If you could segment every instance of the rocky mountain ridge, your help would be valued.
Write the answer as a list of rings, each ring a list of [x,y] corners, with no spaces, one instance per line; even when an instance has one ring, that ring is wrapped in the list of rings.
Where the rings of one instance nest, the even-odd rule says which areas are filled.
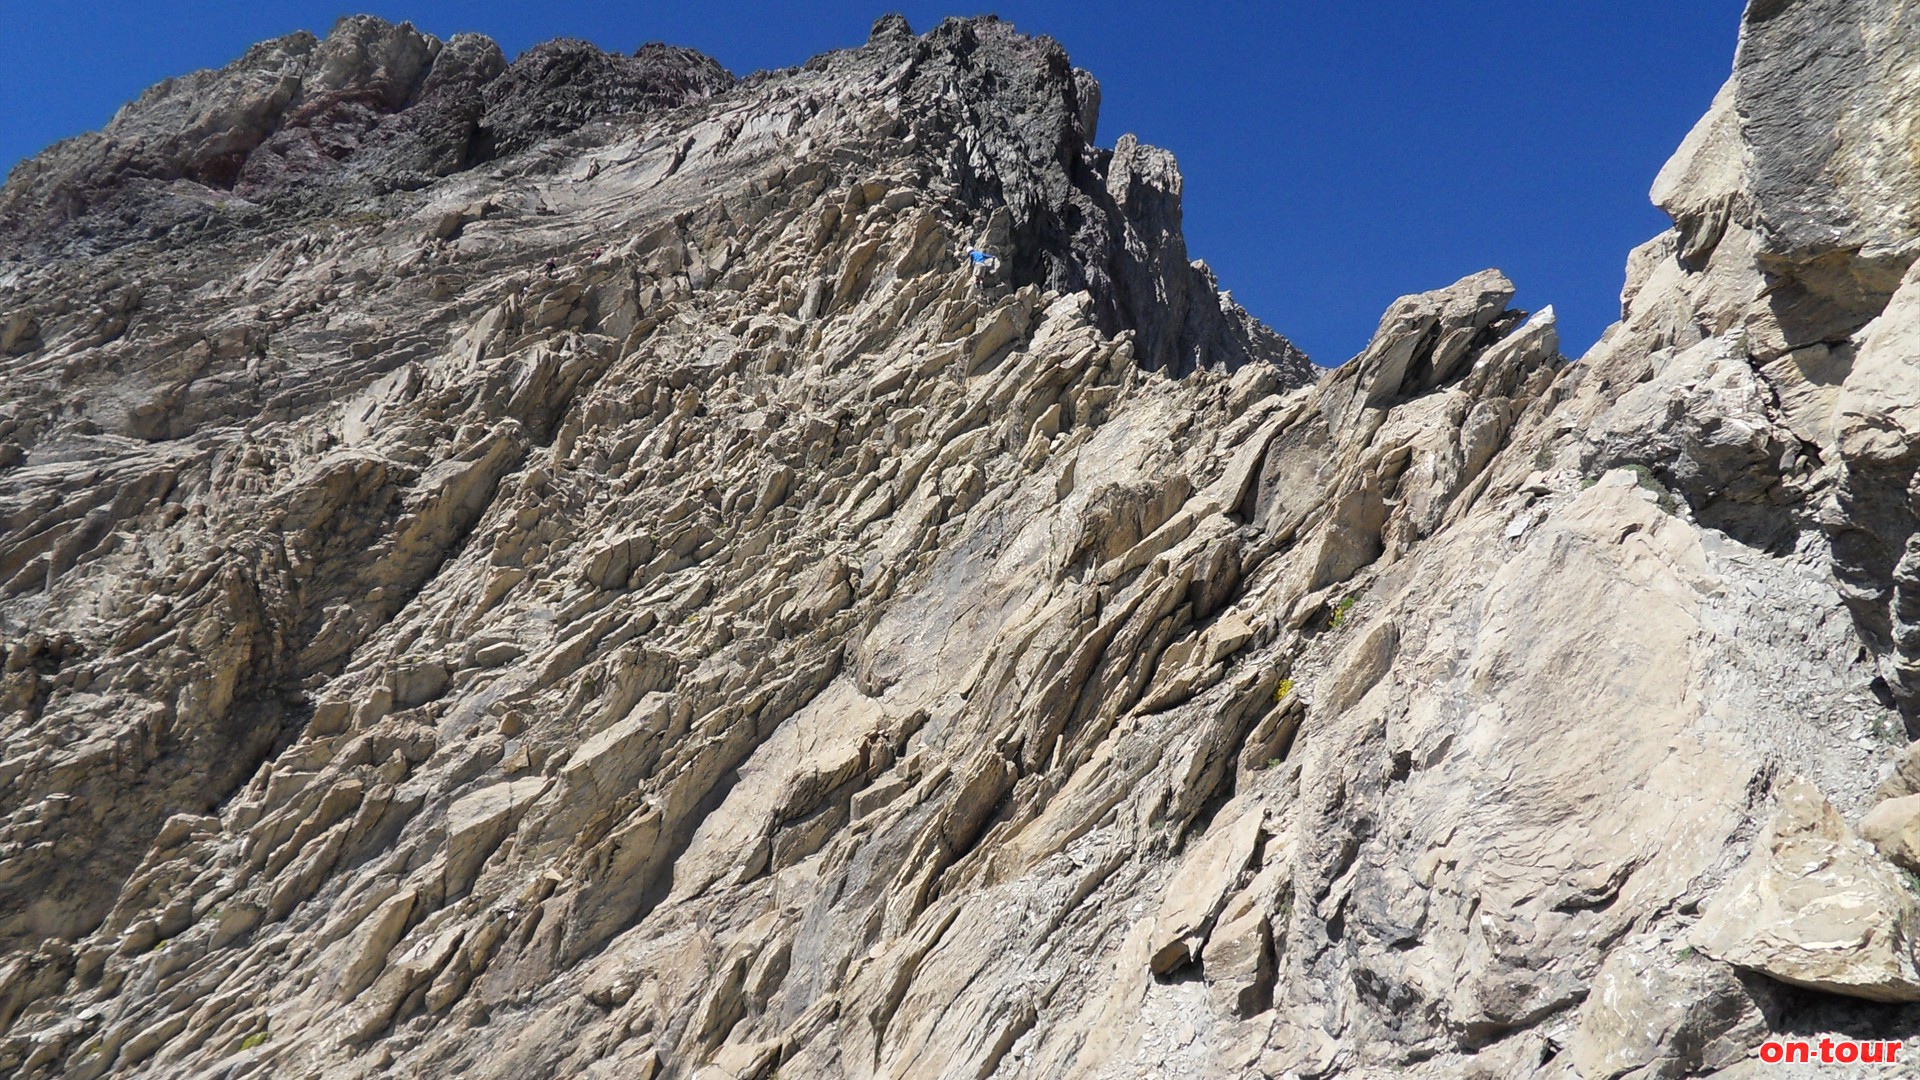
[[[0,1070],[27,1076],[1674,1076],[1760,1072],[1768,1039],[1907,1038],[1919,999],[1920,758],[1906,752],[1915,691],[1912,335],[1916,176],[1887,133],[1908,123],[1920,41],[1894,0],[1755,0],[1729,85],[1654,186],[1676,227],[1631,255],[1621,321],[1578,364],[1561,357],[1551,309],[1526,314],[1495,270],[1393,305],[1364,353],[1325,375],[1229,300],[1184,249],[1173,159],[1129,137],[1098,147],[1098,84],[1056,45],[992,20],[878,21],[867,45],[745,80],[664,45],[623,57],[556,42],[507,64],[492,43],[355,18],[151,90],[109,124],[15,169],[0,198],[0,635],[8,642],[0,688]],[[1003,256],[977,280],[959,253],[977,243]]]

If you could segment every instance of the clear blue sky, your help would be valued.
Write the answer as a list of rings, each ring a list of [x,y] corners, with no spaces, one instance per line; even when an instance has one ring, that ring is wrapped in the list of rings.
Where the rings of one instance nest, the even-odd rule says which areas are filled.
[[[1742,4],[1734,0],[1331,0],[1204,4],[1004,0],[993,7],[884,0],[773,4],[573,0],[560,4],[387,0],[39,3],[10,0],[0,35],[0,168],[60,138],[103,125],[119,106],[162,77],[232,60],[251,42],[306,27],[322,34],[337,16],[364,10],[444,36],[469,29],[494,36],[510,56],[545,38],[575,35],[621,51],[655,39],[700,48],[737,73],[796,64],[822,50],[859,44],[877,14],[899,9],[920,32],[947,15],[994,11],[1026,31],[1050,33],[1103,82],[1102,143],[1128,131],[1176,152],[1186,178],[1186,223],[1191,253],[1208,261],[1242,304],[1326,364],[1341,362],[1364,344],[1384,306],[1400,294],[1437,287],[1488,265],[1501,267],[1519,284],[1522,307],[1557,306],[1568,352],[1578,355],[1615,316],[1626,252],[1667,225],[1645,197],[1656,170],[1705,108],[1729,69]]]

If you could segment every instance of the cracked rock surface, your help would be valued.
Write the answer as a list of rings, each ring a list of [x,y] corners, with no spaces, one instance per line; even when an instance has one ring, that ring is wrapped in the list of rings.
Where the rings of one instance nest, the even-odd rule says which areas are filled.
[[[1676,226],[1631,254],[1621,320],[1578,364],[1561,355],[1552,308],[1525,312],[1497,270],[1394,303],[1362,354],[1326,372],[1233,303],[1184,248],[1175,162],[1129,135],[1098,145],[1099,84],[1056,44],[991,19],[877,23],[866,45],[740,80],[694,52],[651,44],[626,57],[563,40],[508,62],[491,42],[357,17],[153,88],[110,123],[16,168],[0,204],[0,1073],[32,1077],[1663,1077],[1755,1074],[1767,1038],[1904,1039],[1916,1026],[1920,757],[1906,748],[1920,690],[1920,517],[1916,509],[1920,221],[1868,209],[1920,205],[1920,179],[1880,133],[1919,121],[1910,5],[1894,0],[1754,0],[1730,84],[1654,186]],[[1001,257],[975,277],[967,246]]]

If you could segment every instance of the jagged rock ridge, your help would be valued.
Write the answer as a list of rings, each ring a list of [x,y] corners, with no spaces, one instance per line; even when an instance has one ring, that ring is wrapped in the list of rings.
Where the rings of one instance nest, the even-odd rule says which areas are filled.
[[[477,34],[459,34],[444,43],[411,28],[361,16],[343,19],[323,41],[304,31],[258,45],[228,67],[164,81],[125,108],[103,131],[70,139],[16,168],[0,197],[0,226],[16,246],[97,250],[140,238],[185,238],[280,222],[291,212],[337,209],[392,192],[422,188],[443,177],[608,118],[644,114],[701,100],[733,85],[733,77],[712,60],[689,50],[649,44],[630,57],[605,54],[585,42],[562,40],[540,45],[508,65],[496,43]]]
[[[699,56],[655,48],[628,59],[559,43],[505,65],[489,46],[358,18],[191,78],[196,109],[159,87],[113,123],[18,169],[0,196],[15,263],[0,279],[7,380],[0,420],[0,727],[0,1070],[30,1076],[1671,1076],[1749,1072],[1768,1037],[1905,1038],[1915,1020],[1920,757],[1904,752],[1912,650],[1901,532],[1910,464],[1908,228],[1859,210],[1913,190],[1906,161],[1873,142],[1874,110],[1902,109],[1914,45],[1901,4],[1769,0],[1748,10],[1735,78],[1654,187],[1677,227],[1632,254],[1621,322],[1577,365],[1560,356],[1551,309],[1526,314],[1494,270],[1395,304],[1361,356],[1316,381],[1297,352],[1225,299],[1183,249],[1172,159],[1129,138],[1097,147],[1098,85],[1055,45],[991,20],[950,21],[921,36],[890,16],[865,46],[737,83]],[[1003,253],[1002,276],[974,282],[956,254],[971,242]],[[273,100],[287,97],[216,132],[197,105]],[[1850,43],[1826,66],[1783,61],[1788,42]]]

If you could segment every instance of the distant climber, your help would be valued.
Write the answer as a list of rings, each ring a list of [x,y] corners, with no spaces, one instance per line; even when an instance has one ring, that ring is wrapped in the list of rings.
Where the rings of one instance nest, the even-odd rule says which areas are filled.
[[[997,256],[976,247],[968,247],[966,254],[971,266],[973,282],[976,288],[984,288],[988,281],[998,270],[1000,262]]]
[[[558,265],[558,261],[557,257],[549,257],[544,264],[545,273],[550,277],[554,276],[557,272]]]

